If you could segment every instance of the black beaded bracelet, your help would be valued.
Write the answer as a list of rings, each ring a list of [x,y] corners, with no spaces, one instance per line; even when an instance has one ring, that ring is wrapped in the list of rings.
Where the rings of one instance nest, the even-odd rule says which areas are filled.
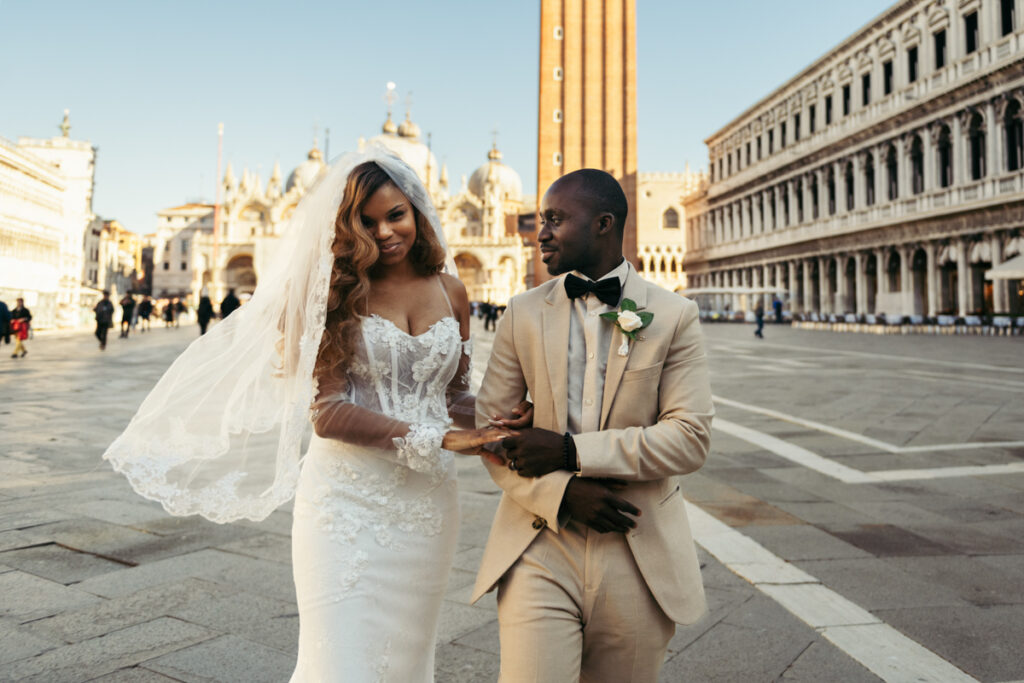
[[[575,472],[577,468],[575,444],[570,433],[566,432],[563,435],[563,461],[564,469],[571,472]]]

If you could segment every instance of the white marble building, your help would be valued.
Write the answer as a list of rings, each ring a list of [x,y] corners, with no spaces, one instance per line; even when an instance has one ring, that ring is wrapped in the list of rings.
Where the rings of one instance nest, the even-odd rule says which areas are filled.
[[[781,287],[788,291],[790,309],[799,314],[926,317],[1021,312],[1019,283],[985,281],[984,272],[1024,250],[1024,37],[1021,0],[903,0],[893,6],[707,139],[711,173],[708,183],[685,199],[690,249],[684,262],[691,287]]]
[[[304,193],[326,168],[321,152],[315,142],[306,159],[294,169],[283,183],[280,165],[276,163],[266,187],[258,176],[244,169],[239,181],[229,163],[223,178],[220,235],[214,256],[214,204],[187,204],[160,211],[153,241],[154,256],[153,297],[184,296],[195,302],[204,286],[218,302],[231,287],[240,295],[252,292],[265,268],[282,229]],[[515,171],[501,163],[501,153],[494,147],[485,162],[457,194],[449,194],[447,169],[439,165],[429,146],[420,140],[420,129],[407,115],[402,124],[396,125],[389,114],[380,134],[367,141],[361,137],[356,144],[361,148],[368,143],[379,143],[389,148],[414,168],[424,182],[438,210],[452,253],[472,300],[502,303],[525,287],[528,252],[517,232],[517,219],[524,206],[521,181]]]
[[[33,313],[35,326],[39,329],[78,326],[87,315],[81,303],[82,282],[84,273],[84,246],[87,228],[94,217],[91,208],[94,179],[95,149],[90,143],[71,139],[69,118],[66,111],[59,136],[47,139],[19,138],[16,144],[0,138],[0,297],[11,305],[16,297],[21,296]]]
[[[697,190],[707,175],[690,171],[688,167],[681,173],[638,172],[637,222],[637,250],[638,270],[648,279],[672,291],[687,287],[687,281],[683,266],[686,250],[685,212],[682,198]]]

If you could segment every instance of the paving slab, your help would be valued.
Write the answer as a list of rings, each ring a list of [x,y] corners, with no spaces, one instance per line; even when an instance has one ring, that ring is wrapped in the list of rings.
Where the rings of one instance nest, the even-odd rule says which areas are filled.
[[[294,657],[234,635],[226,635],[146,661],[144,668],[187,683],[214,681],[244,681],[248,683],[279,683],[288,679],[294,668]]]
[[[898,564],[872,557],[832,560],[802,560],[794,563],[801,569],[814,576],[833,590],[866,610],[874,612],[880,609],[945,605],[953,607],[965,606],[965,601],[945,586],[939,585],[913,573],[903,571]]]

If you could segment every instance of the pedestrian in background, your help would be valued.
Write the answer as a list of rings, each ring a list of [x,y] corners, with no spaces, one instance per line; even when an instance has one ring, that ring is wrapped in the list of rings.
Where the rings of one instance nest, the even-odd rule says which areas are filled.
[[[177,298],[174,301],[174,327],[179,327],[179,318],[187,314],[188,309],[184,302]]]
[[[162,316],[165,323],[165,328],[168,329],[172,327],[174,320],[174,309],[173,302],[169,300],[166,300],[162,310]]]
[[[119,302],[122,308],[122,316],[120,326],[120,338],[128,338],[130,330],[135,307],[135,301],[131,294],[127,293]]]
[[[773,295],[773,301],[772,303],[774,311],[775,319],[776,324],[781,324],[783,321],[783,302],[777,295]]]
[[[137,308],[138,317],[141,320],[140,331],[143,332],[150,330],[150,317],[153,312],[153,304],[149,295],[144,295],[143,299],[139,304]]]
[[[23,298],[17,297],[15,308],[10,311],[10,329],[16,340],[16,345],[11,357],[14,358],[27,356],[27,351],[24,345],[24,341],[28,338],[31,327],[32,316],[30,311],[25,307]]]
[[[4,301],[0,300],[0,335],[3,339],[5,344],[10,344],[10,338],[11,332],[10,328],[11,316],[10,311],[7,305]]]
[[[765,310],[763,302],[759,296],[754,312],[756,324],[755,336],[759,338],[763,339],[764,315]]]
[[[114,305],[110,300],[110,291],[104,290],[102,299],[95,305],[94,310],[96,322],[96,328],[95,335],[99,342],[99,346],[100,350],[105,350],[108,331],[113,325],[114,311]]]
[[[214,316],[214,309],[210,297],[204,293],[200,299],[197,309],[197,318],[200,329],[200,334],[203,335],[207,332],[207,327],[210,321]]]
[[[484,321],[484,327],[485,331],[489,330],[493,332],[496,328],[496,323],[498,316],[498,307],[491,303],[487,303],[486,306]]]
[[[235,294],[235,290],[231,287],[221,303],[220,308],[220,317],[224,319],[226,318],[241,305],[239,300]]]

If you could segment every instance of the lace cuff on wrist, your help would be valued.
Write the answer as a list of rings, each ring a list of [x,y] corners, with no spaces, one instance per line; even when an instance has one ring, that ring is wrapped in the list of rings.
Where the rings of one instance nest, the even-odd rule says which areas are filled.
[[[410,427],[408,434],[404,437],[397,437],[392,440],[397,449],[399,462],[415,471],[427,474],[438,475],[443,474],[446,470],[453,457],[451,453],[443,450],[441,446],[446,430],[440,426],[414,423]]]

